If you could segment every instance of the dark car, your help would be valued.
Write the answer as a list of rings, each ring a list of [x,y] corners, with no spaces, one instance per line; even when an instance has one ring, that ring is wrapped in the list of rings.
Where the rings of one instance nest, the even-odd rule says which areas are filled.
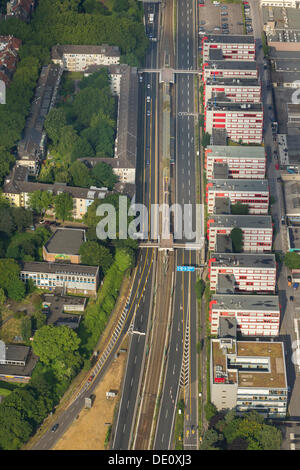
[[[287,276],[287,278],[288,282],[292,282],[292,280],[291,276]]]
[[[290,301],[293,301],[294,299],[294,297],[292,296],[290,296]]]
[[[51,432],[56,432],[57,428],[58,430],[59,424],[57,423],[52,427]]]

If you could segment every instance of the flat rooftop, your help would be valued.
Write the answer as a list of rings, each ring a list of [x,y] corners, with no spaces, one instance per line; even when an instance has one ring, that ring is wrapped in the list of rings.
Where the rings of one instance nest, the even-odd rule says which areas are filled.
[[[216,301],[213,306],[213,310],[237,311],[235,310],[247,311],[280,312],[279,300],[279,296],[265,295],[240,295],[236,294],[232,295],[219,295],[217,294],[212,296],[212,300]]]
[[[291,216],[296,215],[300,216],[300,175],[290,175],[296,178],[286,179],[289,177],[284,176],[282,179],[283,182],[284,196],[286,208],[286,215]]]
[[[288,236],[289,250],[292,251],[300,251],[300,227],[293,226],[289,226],[288,228],[287,226],[288,232]]]
[[[118,57],[120,56],[120,51],[118,46],[112,46],[105,44],[101,45],[59,45],[53,46],[51,50],[51,54],[52,60],[61,59],[64,54],[75,54],[102,55]]]
[[[217,252],[224,253],[232,253],[233,249],[232,245],[232,241],[230,237],[228,235],[222,234],[217,234],[216,241],[215,251]]]
[[[30,377],[38,361],[38,357],[34,354],[31,348],[27,348],[29,349],[28,353],[26,357],[26,362],[25,366],[19,365],[0,364],[0,375],[3,379],[7,380],[9,379],[3,376],[17,376],[21,378],[23,377],[26,378]],[[19,360],[23,358],[26,353],[25,349],[26,347],[19,345],[6,345],[6,347],[9,347],[7,353],[7,358],[10,358],[10,360]],[[18,352],[16,348],[22,348]]]
[[[218,277],[216,291],[217,294],[225,294],[227,295],[234,294],[235,290],[235,278],[233,274],[222,274],[218,273]]]
[[[211,99],[207,101],[207,110],[216,110],[214,111],[221,110],[227,111],[246,112],[251,112],[255,113],[259,112],[263,112],[262,104],[260,103],[237,103],[229,101],[220,101],[212,99]]]
[[[80,247],[86,240],[85,235],[85,230],[81,229],[66,228],[62,228],[56,230],[44,246],[48,253],[78,255]]]
[[[208,77],[205,83],[205,86],[222,86],[220,85],[235,87],[261,87],[261,85],[258,79],[254,78],[236,78],[216,77],[214,78]]]
[[[243,215],[211,215],[209,221],[210,219],[209,227],[228,227],[232,228],[236,227],[241,228],[249,228],[258,229],[267,228],[272,229],[272,220],[271,216]]]
[[[254,37],[250,35],[234,35],[212,34],[205,34],[207,35],[203,36],[203,41],[215,44],[215,43],[230,44],[255,44]]]
[[[210,143],[217,146],[218,145],[220,145],[225,146],[227,142],[227,132],[225,128],[223,129],[221,129],[213,128],[210,140]]]
[[[267,192],[269,191],[268,186],[268,180],[259,180],[225,179],[216,179],[210,181],[208,188],[209,191],[217,191],[221,190],[228,191],[238,191],[245,192],[254,191],[252,192],[260,191]]]
[[[227,198],[219,197],[215,197],[215,206],[214,210],[216,214],[230,214],[231,210],[231,204],[230,199],[226,197]]]
[[[96,266],[89,266],[78,264],[49,263],[45,262],[24,262],[21,271],[26,272],[32,272],[54,274],[63,274],[85,276],[95,276],[100,268]]]
[[[246,268],[255,268],[276,269],[276,263],[274,254],[240,254],[216,253],[212,253],[210,258],[215,260],[210,264],[213,266],[235,267]]]
[[[257,71],[257,66],[255,61],[235,61],[219,60],[211,61],[213,60],[208,60],[203,64],[205,68],[211,69],[222,70],[238,70],[245,71],[243,70]]]
[[[239,159],[239,158],[256,159],[260,159],[264,160],[266,159],[264,147],[260,146],[226,146],[214,145],[210,145],[206,147],[206,152],[208,156]]]
[[[215,378],[216,365],[221,366],[223,371],[228,374],[231,383],[237,383],[239,387],[248,388],[287,389],[287,385],[283,343],[279,342],[241,341],[233,341],[233,348],[228,350],[230,357],[222,351],[221,344],[222,340],[214,340],[212,342],[212,350],[213,372]]]

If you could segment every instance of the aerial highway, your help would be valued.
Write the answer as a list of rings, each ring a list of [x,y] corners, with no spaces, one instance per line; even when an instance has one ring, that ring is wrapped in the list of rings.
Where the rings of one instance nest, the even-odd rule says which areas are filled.
[[[143,369],[145,359],[147,334],[153,296],[153,290],[155,262],[156,253],[151,249],[153,268],[144,295],[144,300],[136,310],[127,363],[122,391],[122,398],[119,407],[116,424],[113,430],[113,449],[129,449],[132,442],[133,428],[135,419]],[[137,194],[137,202],[142,202],[148,207],[150,219],[151,215],[151,203],[157,202],[158,193],[157,182],[158,155],[157,148],[157,73],[140,75],[140,98],[139,102],[144,104],[142,108],[141,132],[142,138],[139,144],[139,162],[143,162],[140,166],[139,178],[141,191]],[[145,5],[145,26],[147,34],[157,39],[158,33],[158,5]],[[145,60],[145,66],[153,69],[157,67],[157,41],[151,41]],[[154,13],[154,23],[148,23],[149,13]]]

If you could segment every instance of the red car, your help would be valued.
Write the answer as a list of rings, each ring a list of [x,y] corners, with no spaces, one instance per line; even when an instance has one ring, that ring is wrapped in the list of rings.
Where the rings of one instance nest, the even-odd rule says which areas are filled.
[[[92,375],[88,378],[88,382],[92,382],[92,381],[94,377],[94,375]]]

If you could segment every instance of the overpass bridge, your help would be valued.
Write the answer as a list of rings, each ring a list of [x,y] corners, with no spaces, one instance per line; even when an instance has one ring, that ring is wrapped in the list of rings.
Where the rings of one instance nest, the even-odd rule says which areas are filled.
[[[157,69],[159,68],[142,68],[138,69],[138,73],[140,74],[145,73],[158,73],[159,75],[159,82],[162,83],[174,83],[176,74],[192,74],[200,76],[202,76],[202,71],[200,70],[188,69],[175,69],[168,67]]]

